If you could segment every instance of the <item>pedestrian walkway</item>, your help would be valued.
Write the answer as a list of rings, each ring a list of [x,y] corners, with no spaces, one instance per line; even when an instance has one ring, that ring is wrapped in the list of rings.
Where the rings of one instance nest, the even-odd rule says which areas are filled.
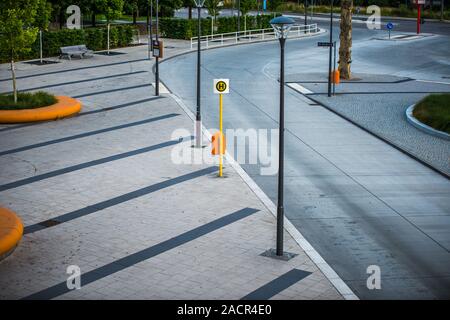
[[[83,103],[83,112],[78,116],[64,120],[27,125],[3,125],[0,147],[0,204],[18,213],[25,227],[23,239],[13,254],[0,263],[0,299],[333,299],[356,298],[331,270],[325,275],[309,257],[315,251],[308,247],[306,253],[289,233],[285,232],[285,250],[297,254],[293,259],[286,261],[260,256],[264,251],[275,246],[275,217],[228,162],[224,164],[227,178],[218,178],[216,164],[175,164],[173,155],[182,152],[204,153],[209,158],[210,147],[201,150],[191,148],[193,122],[170,95],[153,96],[151,65],[142,48],[127,48],[124,55],[67,61],[46,67],[18,65],[18,84],[20,89],[37,90],[42,87],[53,93],[75,96]],[[72,290],[67,287],[68,267],[81,272],[81,290]],[[1,65],[0,93],[9,91],[10,83],[4,73],[6,66]],[[181,45],[168,42],[173,48],[166,53],[173,54],[182,50]]]

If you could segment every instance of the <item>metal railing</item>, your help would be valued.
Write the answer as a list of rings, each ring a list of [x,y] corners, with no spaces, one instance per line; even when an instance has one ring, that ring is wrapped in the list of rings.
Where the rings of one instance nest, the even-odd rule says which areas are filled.
[[[276,35],[272,27],[265,29],[248,30],[239,32],[234,32],[201,36],[200,38],[201,46],[208,48],[212,46],[218,46],[236,43],[254,42],[259,41],[275,39]],[[310,24],[308,25],[293,25],[288,36],[294,38],[309,36],[320,31],[317,24]],[[191,37],[191,51],[198,42],[198,37]]]

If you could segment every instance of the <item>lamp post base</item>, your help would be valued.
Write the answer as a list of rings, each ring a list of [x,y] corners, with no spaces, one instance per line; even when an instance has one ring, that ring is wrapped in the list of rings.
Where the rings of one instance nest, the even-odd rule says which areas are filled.
[[[194,147],[197,148],[203,148],[205,147],[202,142],[202,124],[201,120],[196,120],[195,125],[195,130],[194,134],[195,138],[195,142]]]
[[[287,261],[291,260],[293,258],[299,254],[287,252],[283,252],[283,255],[277,255],[277,250],[272,248],[262,253],[261,256],[267,257],[280,260]]]

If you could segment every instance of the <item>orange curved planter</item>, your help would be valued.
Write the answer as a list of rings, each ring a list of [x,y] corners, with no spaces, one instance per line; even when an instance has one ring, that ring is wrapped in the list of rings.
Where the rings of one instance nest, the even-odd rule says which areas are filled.
[[[23,233],[23,225],[21,221],[14,212],[6,208],[0,208],[0,260],[13,251],[22,237]]]
[[[80,101],[66,96],[57,96],[58,102],[53,105],[33,109],[15,110],[0,110],[0,123],[16,123],[33,122],[51,120],[55,120],[69,116],[78,113],[81,109],[82,105]]]

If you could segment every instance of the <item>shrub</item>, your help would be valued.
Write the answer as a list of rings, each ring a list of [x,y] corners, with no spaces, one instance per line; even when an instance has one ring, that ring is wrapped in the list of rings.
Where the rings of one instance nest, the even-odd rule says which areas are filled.
[[[43,32],[43,56],[45,57],[56,56],[60,54],[60,47],[85,44],[89,49],[97,51],[107,49],[107,31],[106,27],[97,27],[95,28],[88,28],[77,30],[64,29],[56,31]],[[127,46],[132,43],[133,37],[133,26],[127,25],[120,25],[116,26],[111,26],[110,35],[110,48],[121,47]],[[34,59],[39,57],[39,39],[33,44],[31,52],[20,55],[20,60]],[[9,58],[3,54],[0,58],[0,62],[7,62]]]
[[[437,130],[449,133],[450,135],[450,94],[433,94],[428,96],[418,103],[414,109],[413,115],[420,121]]]
[[[190,20],[177,18],[160,18],[160,30],[161,36],[176,39],[184,39],[188,40],[192,37],[196,37],[198,32],[197,23],[197,19]],[[218,17],[215,22],[215,27],[217,27],[217,33],[222,33],[237,32],[237,17]],[[271,28],[269,21],[273,18],[273,15],[262,15],[257,17],[253,16],[247,16],[247,29]],[[211,35],[211,18],[201,19],[202,35]],[[241,16],[241,31],[244,31],[244,18]]]
[[[41,91],[34,93],[18,93],[18,99],[17,103],[14,103],[14,98],[12,94],[7,95],[3,94],[0,95],[0,110],[11,110],[32,109],[51,105],[56,103],[57,100],[55,96],[45,92]]]

